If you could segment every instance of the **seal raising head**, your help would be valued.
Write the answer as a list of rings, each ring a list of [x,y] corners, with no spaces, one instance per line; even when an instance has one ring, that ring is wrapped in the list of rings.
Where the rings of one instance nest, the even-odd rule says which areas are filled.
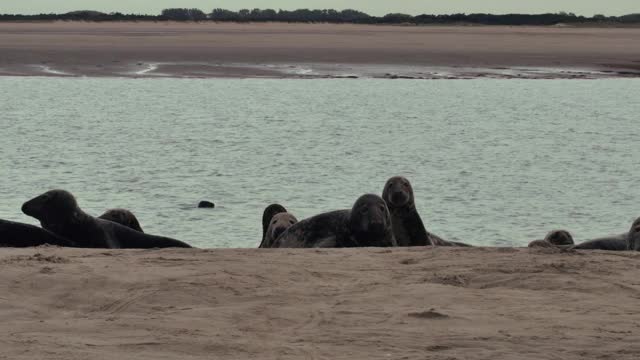
[[[350,216],[350,227],[352,235],[356,242],[360,246],[374,246],[379,247],[392,246],[391,238],[392,232],[392,224],[389,210],[384,200],[377,195],[367,194],[360,197],[355,203],[352,208]]]
[[[274,215],[278,214],[279,213],[286,213],[287,211],[282,205],[278,204],[271,204],[265,208],[262,218],[263,234],[262,240],[263,239],[264,240],[267,230]]]
[[[289,213],[285,212],[276,214],[272,217],[271,222],[266,232],[264,240],[259,247],[264,248],[271,248],[278,237],[285,231],[290,227],[298,222],[297,218],[293,215]]]
[[[320,214],[296,223],[283,232],[275,241],[273,247],[286,248],[306,248],[319,247],[332,248],[355,247],[386,247],[397,246],[393,233],[389,211],[383,199],[376,195],[368,194],[359,197],[350,210],[339,210]]]
[[[85,214],[79,209],[76,199],[72,194],[64,190],[51,190],[30,200],[23,204],[22,211],[27,215],[35,218],[40,221],[42,227],[48,230],[56,232],[56,229],[60,229],[69,223],[79,222]]]
[[[149,235],[112,221],[92,217],[81,210],[72,194],[63,190],[51,190],[26,202],[21,208],[24,213],[37,219],[41,222],[43,228],[74,243],[76,247],[99,248],[138,248],[142,249],[151,248],[182,247],[192,247],[187,244],[178,240],[159,236]]]

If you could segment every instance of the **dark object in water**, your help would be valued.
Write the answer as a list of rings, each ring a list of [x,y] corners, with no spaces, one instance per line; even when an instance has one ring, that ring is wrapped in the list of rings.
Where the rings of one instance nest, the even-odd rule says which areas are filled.
[[[198,208],[208,208],[210,209],[215,208],[215,204],[211,202],[207,201],[200,201],[199,205],[198,203]]]

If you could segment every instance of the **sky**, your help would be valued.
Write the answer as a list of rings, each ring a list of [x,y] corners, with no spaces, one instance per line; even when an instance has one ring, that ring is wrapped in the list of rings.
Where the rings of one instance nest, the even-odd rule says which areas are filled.
[[[596,14],[613,15],[640,13],[640,0],[0,0],[0,13],[13,13],[30,14],[55,12],[60,13],[75,10],[94,10],[106,12],[115,12],[157,14],[164,8],[177,7],[199,8],[207,12],[214,8],[224,8],[234,10],[245,8],[266,8],[281,9],[316,8],[323,9],[328,8],[339,9],[352,8],[366,12],[372,15],[383,15],[390,12],[401,12],[415,15],[419,14],[468,13],[480,12],[485,13],[539,13],[564,11],[589,16]]]

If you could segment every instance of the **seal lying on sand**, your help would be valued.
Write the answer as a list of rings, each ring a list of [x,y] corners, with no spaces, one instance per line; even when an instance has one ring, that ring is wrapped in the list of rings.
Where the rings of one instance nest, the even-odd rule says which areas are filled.
[[[627,237],[628,250],[636,251],[640,251],[640,218],[637,218],[633,223]]]
[[[30,247],[44,245],[46,244],[53,245],[70,247],[75,246],[73,242],[46,230],[32,225],[8,221],[0,219],[0,247]]]
[[[600,238],[583,242],[574,246],[573,249],[584,250],[598,250],[619,251],[623,251],[627,250],[628,245],[627,238],[627,234],[623,234],[619,235]]]
[[[79,247],[96,248],[156,248],[179,247],[192,247],[185,243],[171,238],[148,235],[111,221],[95,218],[83,212],[78,206],[76,200],[72,194],[63,190],[51,190],[27,202],[21,207],[24,213],[39,220],[43,228],[72,241]]]
[[[281,213],[286,213],[287,211],[282,205],[278,204],[271,204],[265,208],[262,218],[262,223],[263,231],[262,240],[263,242],[268,228],[274,215]]]
[[[462,243],[447,241],[427,231],[415,206],[415,200],[412,186],[406,178],[398,176],[389,179],[386,183],[384,188],[382,197],[388,206],[391,216],[394,236],[399,246],[426,246],[430,245],[443,246],[470,246]]]
[[[132,229],[140,232],[144,232],[141,227],[140,223],[136,217],[131,211],[124,209],[110,209],[97,218],[115,222],[128,227]]]
[[[549,232],[546,236],[544,240],[537,240],[530,243],[527,247],[567,247],[573,245],[574,241],[572,235],[568,231],[564,230],[554,230]]]
[[[273,216],[270,224],[266,232],[266,234],[262,242],[259,247],[262,248],[269,248],[273,247],[275,240],[285,231],[290,227],[298,222],[297,218],[293,215],[289,213],[285,212],[286,213],[279,213]]]
[[[290,227],[277,238],[273,247],[288,248],[334,247],[338,248],[349,247],[386,247],[397,246],[393,233],[390,214],[386,204],[378,195],[368,194],[362,196],[356,201],[351,210],[340,210],[321,214],[301,221]]]
[[[633,223],[629,231],[623,234],[601,238],[585,242],[575,246],[574,249],[591,250],[598,250],[621,251],[629,250],[640,251],[640,217],[633,222]]]

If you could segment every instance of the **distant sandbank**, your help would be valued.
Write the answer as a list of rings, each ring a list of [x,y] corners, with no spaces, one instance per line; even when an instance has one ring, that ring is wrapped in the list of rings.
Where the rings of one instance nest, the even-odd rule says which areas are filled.
[[[0,23],[0,75],[11,76],[174,77],[195,77],[200,78],[223,77],[308,78],[416,78],[420,79],[479,78],[576,78],[637,77],[640,73],[640,28],[493,27],[489,26],[473,27],[438,26],[420,27],[316,24],[154,23],[114,23],[48,22],[42,23]]]

